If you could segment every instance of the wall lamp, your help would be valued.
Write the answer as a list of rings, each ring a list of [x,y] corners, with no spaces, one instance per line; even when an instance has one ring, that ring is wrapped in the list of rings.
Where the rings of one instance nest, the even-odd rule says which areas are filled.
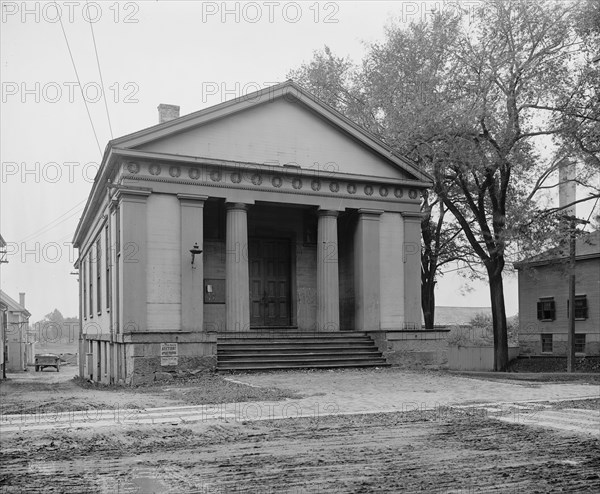
[[[195,257],[196,255],[200,255],[203,251],[199,247],[197,243],[198,242],[196,242],[193,247],[190,251],[192,258],[191,262],[192,266],[194,265]]]

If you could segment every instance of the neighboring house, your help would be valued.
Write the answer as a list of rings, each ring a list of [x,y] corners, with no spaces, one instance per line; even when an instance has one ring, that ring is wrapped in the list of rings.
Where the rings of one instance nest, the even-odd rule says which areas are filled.
[[[5,341],[4,358],[7,372],[13,372],[27,370],[27,364],[33,364],[35,356],[35,342],[33,333],[29,331],[29,318],[31,314],[25,307],[25,293],[20,293],[20,300],[18,303],[4,292],[0,290],[0,307],[2,310],[5,334],[3,336]]]
[[[0,301],[0,379],[5,378],[6,376],[6,366],[5,357],[6,353],[5,348],[6,344],[7,322],[7,305]]]
[[[5,240],[3,238],[1,234],[0,236],[0,264],[5,263],[7,263],[7,251],[6,247],[7,247]]]
[[[522,354],[537,355],[566,355],[569,319],[569,248],[567,244],[561,248],[553,249],[516,264],[519,282],[519,340]],[[575,355],[600,355],[600,230],[577,238],[576,244],[576,262],[575,273],[576,277],[575,314]]]
[[[82,329],[80,353],[82,375],[106,382],[130,382],[133,375],[215,365],[218,335],[235,332],[250,333],[267,329],[296,332],[325,332],[421,329],[420,286],[420,191],[432,184],[429,176],[353,123],[290,81],[179,118],[179,106],[159,105],[160,124],[109,142],[74,238],[78,259]]]
[[[0,379],[4,378],[6,377],[5,354],[7,322],[7,307],[4,303],[0,301]],[[6,259],[6,243],[1,234],[0,236],[0,264],[7,262]]]

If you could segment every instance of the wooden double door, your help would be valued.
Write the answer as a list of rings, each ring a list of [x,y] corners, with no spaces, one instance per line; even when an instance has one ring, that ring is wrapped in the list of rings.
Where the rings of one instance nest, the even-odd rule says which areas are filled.
[[[291,326],[291,250],[290,241],[286,239],[266,238],[249,238],[249,269],[250,291],[250,321],[251,327],[264,327]]]

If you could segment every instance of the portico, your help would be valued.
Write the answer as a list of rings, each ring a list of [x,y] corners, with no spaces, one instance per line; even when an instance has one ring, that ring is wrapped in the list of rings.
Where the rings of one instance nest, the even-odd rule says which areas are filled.
[[[75,237],[79,258],[83,320],[82,353],[110,355],[99,360],[100,370],[95,374],[83,365],[81,371],[103,380],[129,382],[133,375],[214,364],[217,334],[251,332],[267,328],[297,333],[312,332],[375,331],[420,326],[420,267],[419,190],[430,184],[426,174],[289,81],[242,100],[229,102],[111,141]]]

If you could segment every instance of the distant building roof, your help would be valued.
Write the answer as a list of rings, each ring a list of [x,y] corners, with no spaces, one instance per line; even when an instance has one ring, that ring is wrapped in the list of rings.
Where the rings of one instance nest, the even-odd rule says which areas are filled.
[[[483,314],[491,316],[491,307],[465,307],[443,306],[435,306],[435,325],[445,326],[458,325],[469,325],[471,320],[478,314]]]
[[[24,312],[28,318],[31,315],[29,311],[19,303],[6,294],[3,290],[0,290],[0,302],[7,307],[7,310],[13,312]]]
[[[521,269],[528,266],[548,264],[555,262],[565,261],[569,256],[569,243],[565,242],[564,244],[541,253],[514,264],[516,269]],[[594,231],[581,236],[576,239],[576,259],[579,260],[600,257],[600,231]]]

